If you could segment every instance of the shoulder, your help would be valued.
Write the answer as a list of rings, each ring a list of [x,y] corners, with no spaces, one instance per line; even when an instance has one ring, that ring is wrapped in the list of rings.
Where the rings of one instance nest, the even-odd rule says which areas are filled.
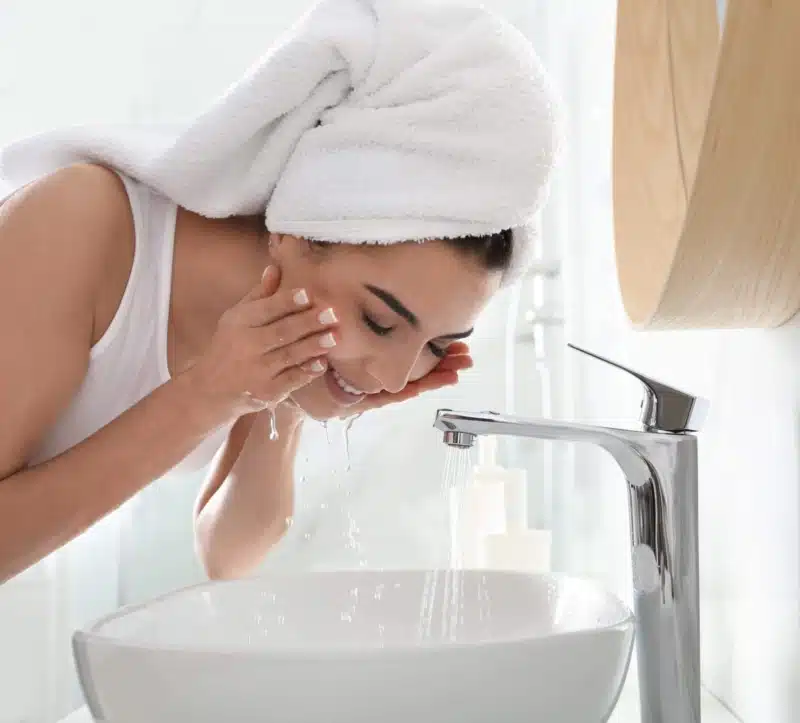
[[[126,204],[126,192],[123,183],[116,173],[105,166],[89,163],[78,163],[66,167],[44,176],[19,190],[1,207],[4,217],[11,213],[16,214],[43,210],[77,218],[85,215],[90,209],[94,219],[110,218]]]
[[[88,251],[98,251],[97,244],[118,233],[128,230],[131,223],[131,214],[125,186],[115,172],[100,165],[86,163],[68,166],[44,177],[19,190],[0,207],[0,229],[5,235],[23,233],[26,241],[48,245],[50,251],[57,255],[66,254],[62,241],[68,239],[71,243],[68,250],[77,254]]]
[[[93,237],[110,230],[121,229],[130,216],[129,204],[125,187],[119,176],[108,168],[94,164],[84,163],[72,165],[56,171],[37,180],[19,190],[0,207],[0,221],[32,225],[42,228],[54,223],[67,223],[66,231],[77,228]]]
[[[60,290],[74,300],[95,303],[109,273],[117,275],[114,270],[130,265],[135,243],[131,211],[125,186],[117,174],[103,166],[85,163],[68,166],[44,177],[19,190],[0,207],[0,266],[25,276],[31,288],[48,288],[55,297]]]

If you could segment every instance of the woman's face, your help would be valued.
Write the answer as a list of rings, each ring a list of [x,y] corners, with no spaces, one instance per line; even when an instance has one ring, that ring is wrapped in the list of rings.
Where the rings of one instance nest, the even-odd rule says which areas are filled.
[[[400,392],[409,381],[421,379],[437,365],[452,342],[469,336],[480,312],[499,287],[501,274],[481,268],[478,263],[441,242],[365,245],[337,244],[321,247],[298,238],[273,234],[271,238],[271,254],[282,273],[281,285],[289,289],[306,288],[313,304],[323,308],[332,307],[338,317],[337,344],[327,356],[329,368],[327,373],[293,394],[291,399],[310,416],[319,420],[346,415],[347,408],[360,402],[367,395],[383,391]]]

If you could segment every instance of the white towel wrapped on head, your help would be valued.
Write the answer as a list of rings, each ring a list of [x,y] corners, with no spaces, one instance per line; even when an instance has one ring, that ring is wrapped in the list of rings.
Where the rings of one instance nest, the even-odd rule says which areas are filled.
[[[529,263],[537,221],[561,141],[555,97],[531,43],[509,23],[484,8],[446,0],[322,0],[270,51],[208,109],[182,127],[78,127],[37,135],[6,148],[0,156],[0,175],[16,188],[60,167],[87,160],[111,166],[146,183],[189,210],[210,217],[264,213],[269,230],[318,240],[381,243],[486,234],[514,228],[514,247],[507,282],[514,281]]]

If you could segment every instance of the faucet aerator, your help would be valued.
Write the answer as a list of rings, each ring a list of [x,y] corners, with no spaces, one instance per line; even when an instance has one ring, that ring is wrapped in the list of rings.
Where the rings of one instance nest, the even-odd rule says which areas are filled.
[[[445,431],[443,437],[444,443],[453,448],[468,449],[473,447],[477,438],[477,435],[469,433],[457,431]]]

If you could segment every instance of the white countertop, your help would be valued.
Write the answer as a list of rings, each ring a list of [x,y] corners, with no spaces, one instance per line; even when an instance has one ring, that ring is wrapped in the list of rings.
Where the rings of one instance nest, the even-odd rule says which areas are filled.
[[[640,723],[640,711],[638,695],[638,683],[634,674],[630,674],[627,682],[614,713],[608,723]],[[702,723],[741,723],[726,710],[711,696],[703,690],[702,709]],[[82,708],[61,721],[61,723],[93,723],[93,719],[86,708]]]

